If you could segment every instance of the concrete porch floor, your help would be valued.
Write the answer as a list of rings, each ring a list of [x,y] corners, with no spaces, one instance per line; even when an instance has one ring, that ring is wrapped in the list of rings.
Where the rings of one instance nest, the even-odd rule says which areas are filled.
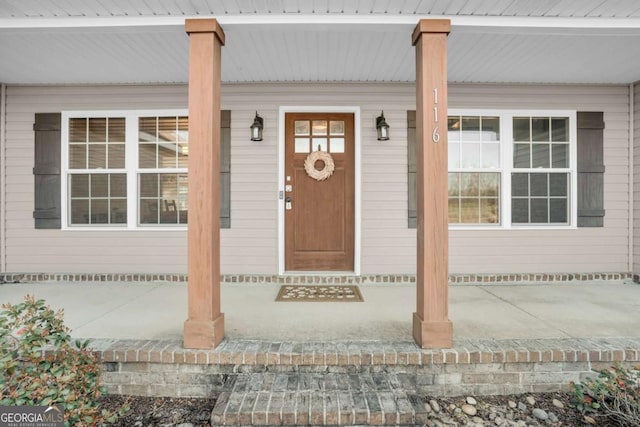
[[[629,282],[581,282],[527,285],[450,285],[450,317],[454,326],[454,339],[518,339],[640,337],[640,285]],[[222,284],[222,310],[225,315],[226,335],[229,339],[281,341],[377,340],[392,341],[411,341],[411,320],[415,305],[415,285],[359,285],[365,303],[274,302],[280,285],[270,284]],[[25,283],[0,285],[0,301],[17,303],[28,293],[44,299],[54,308],[64,308],[66,322],[75,337],[114,339],[181,340],[183,321],[187,318],[187,292],[185,283],[144,283],[100,282],[74,283]]]

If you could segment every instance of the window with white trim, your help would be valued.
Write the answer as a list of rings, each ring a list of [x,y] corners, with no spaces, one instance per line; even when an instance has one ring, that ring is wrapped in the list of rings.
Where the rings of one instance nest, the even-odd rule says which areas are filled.
[[[569,225],[569,214],[570,179],[572,172],[570,166],[570,130],[569,117],[543,116],[514,116],[512,121],[513,131],[513,170],[511,174],[511,223],[516,224],[548,224]]]
[[[184,116],[171,116],[155,117],[138,117],[138,166],[139,224],[187,224],[187,173],[188,149],[188,118]]]
[[[468,115],[449,115],[448,128],[449,195],[448,204],[449,224],[500,224],[500,219],[500,137],[500,118],[496,116]]]
[[[537,111],[453,110],[449,112],[448,129],[449,193],[449,224],[454,227],[492,227],[515,228],[547,226],[552,227],[576,226],[577,197],[576,146],[576,113],[572,111]]]
[[[67,227],[85,227],[89,226],[131,228],[159,226],[185,226],[187,222],[188,119],[186,110],[166,111],[64,112],[62,126],[63,149],[63,195],[66,195],[65,223]]]

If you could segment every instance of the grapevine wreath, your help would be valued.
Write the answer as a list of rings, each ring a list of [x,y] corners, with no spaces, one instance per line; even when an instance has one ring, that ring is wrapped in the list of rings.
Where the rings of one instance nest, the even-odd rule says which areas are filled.
[[[312,151],[307,157],[304,163],[304,167],[307,174],[312,178],[318,181],[323,181],[329,178],[334,173],[335,164],[331,155],[325,151]],[[324,163],[324,167],[320,170],[315,168],[315,163],[319,160]]]

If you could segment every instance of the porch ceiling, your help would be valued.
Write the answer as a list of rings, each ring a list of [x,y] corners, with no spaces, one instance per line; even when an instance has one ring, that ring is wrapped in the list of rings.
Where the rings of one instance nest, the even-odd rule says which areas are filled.
[[[188,78],[188,37],[184,32],[184,19],[188,17],[211,17],[214,12],[225,30],[227,43],[223,50],[222,78],[224,82],[413,82],[415,74],[414,52],[409,35],[420,18],[447,17],[453,21],[449,40],[449,82],[528,83],[587,83],[626,84],[640,80],[640,6],[634,1],[616,1],[617,8],[605,11],[600,6],[609,1],[519,2],[498,0],[489,12],[476,1],[440,2],[436,1],[372,2],[274,0],[270,2],[212,1],[165,1],[161,2],[76,0],[55,3],[24,0],[0,4],[0,82],[11,84],[107,84],[130,83],[185,83]],[[338,3],[344,9],[353,2],[361,5],[359,10],[331,13],[331,8]],[[247,12],[254,3],[271,5],[275,13],[270,10]],[[147,3],[164,6],[163,10],[141,9]],[[310,3],[325,12],[305,11],[303,6]],[[397,2],[413,10],[391,9]],[[429,3],[431,8],[422,13],[419,8]],[[459,13],[453,16],[439,16],[435,13]],[[503,14],[499,16],[476,16],[483,13]],[[525,5],[546,5],[533,10]],[[461,7],[457,12],[450,8],[453,3]],[[286,7],[297,8],[298,12],[286,12]],[[451,5],[438,9],[440,3]]]

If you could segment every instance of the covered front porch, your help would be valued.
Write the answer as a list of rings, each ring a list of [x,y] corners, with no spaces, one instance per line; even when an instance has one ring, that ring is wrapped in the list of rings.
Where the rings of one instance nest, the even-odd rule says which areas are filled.
[[[184,283],[21,283],[0,285],[4,300],[18,303],[26,292],[45,299],[55,308],[63,308],[73,336],[90,339],[90,347],[99,354],[106,368],[101,380],[111,394],[217,398],[212,418],[218,425],[236,425],[242,419],[246,425],[306,425],[301,420],[316,419],[316,425],[417,425],[429,418],[421,401],[410,396],[445,396],[529,393],[566,391],[571,381],[579,381],[616,361],[631,367],[640,361],[640,319],[632,314],[640,310],[640,286],[627,280],[601,282],[555,283],[544,285],[452,285],[450,292],[450,316],[456,327],[452,349],[422,349],[412,340],[412,326],[405,312],[416,303],[414,286],[393,284],[360,285],[364,303],[305,303],[273,302],[279,285],[262,283],[222,285],[222,308],[227,314],[226,337],[216,349],[189,350],[182,347],[182,324],[186,311],[186,295]],[[358,405],[356,397],[365,395],[367,400]],[[348,385],[354,377],[359,384]]]
[[[133,20],[115,15],[88,20],[51,16],[34,23],[28,19],[2,20],[4,46],[12,46],[3,70],[3,83],[14,85],[185,83],[189,80],[192,146],[190,151],[189,260],[190,287],[185,342],[188,347],[212,348],[224,338],[222,313],[237,319],[219,289],[221,248],[218,215],[217,171],[218,133],[221,84],[243,83],[250,87],[242,94],[241,113],[259,97],[250,85],[302,83],[302,90],[290,92],[295,105],[310,106],[314,83],[393,83],[389,91],[396,94],[416,82],[418,120],[420,147],[446,146],[446,132],[436,133],[438,119],[447,116],[447,83],[461,83],[463,93],[469,83],[498,83],[507,87],[518,83],[553,84],[630,84],[636,80],[638,23],[632,19],[577,19],[578,14],[562,19],[546,20],[532,12],[504,19],[483,16],[483,11],[451,19],[453,36],[447,39],[450,16],[435,12],[425,20],[425,12],[384,11],[316,12],[244,12],[240,10],[229,15],[212,11],[201,16],[221,18],[198,20],[200,10],[157,19],[150,14]],[[430,155],[418,152],[418,210],[417,269],[417,297],[402,305],[403,323],[411,322],[410,313],[417,307],[413,323],[414,335],[421,346],[446,347],[451,344],[451,330],[447,310],[447,284],[446,167],[446,149],[437,149]],[[633,227],[632,196],[625,194],[624,206],[615,206],[619,215],[607,218],[623,231],[616,234],[613,268],[600,271],[633,271],[632,231]],[[270,197],[269,236],[274,247],[282,222],[282,204],[270,188],[259,196]],[[274,116],[282,111],[282,100],[263,106],[271,116],[266,124],[273,148],[277,139],[282,139],[282,119]],[[370,233],[363,238],[375,241],[377,205],[371,204],[368,229],[354,227],[356,246],[361,230]],[[401,123],[414,103],[390,99],[397,112],[395,123]],[[83,43],[94,43],[103,47],[68,57],[52,45],[72,46],[71,52],[82,51]],[[508,243],[519,249],[535,233],[518,231]],[[554,244],[544,241],[526,261],[536,264],[521,268],[543,268],[535,257]],[[581,248],[595,246],[602,234],[582,232],[589,240],[570,243]],[[379,95],[375,112],[367,111],[368,125],[363,123],[360,130],[371,128],[379,105],[385,109],[385,94]],[[252,264],[239,243],[232,268]],[[187,75],[189,39],[184,31],[185,17],[190,22],[192,75]],[[260,261],[269,266],[282,262],[280,248],[277,254],[268,253]],[[72,73],[65,67],[24,67],[39,62],[72,64]],[[358,105],[369,94],[357,93],[339,105]],[[371,312],[367,322],[372,331],[378,317],[393,325],[393,320]],[[465,98],[458,101],[460,106],[487,107],[481,101]],[[373,202],[385,203],[374,198],[379,182],[371,178],[368,195]],[[622,163],[633,142],[627,139],[624,154],[612,157]],[[268,171],[272,183],[281,170],[279,164]],[[51,248],[66,239],[52,233]],[[583,108],[582,96],[569,105],[571,109]],[[569,240],[575,233],[568,229],[557,232]],[[443,204],[425,202],[433,192]],[[385,247],[381,244],[378,255],[369,265],[384,257]],[[484,252],[485,241],[476,245],[474,255]],[[415,53],[409,42],[415,27],[413,42],[419,46]],[[282,176],[276,178],[279,192],[285,184]],[[510,252],[509,246],[501,243],[501,256]],[[625,117],[631,114],[615,105],[616,112]],[[100,259],[100,243],[90,252]],[[423,36],[431,40],[423,50],[420,44]],[[254,216],[241,218],[246,224],[259,219]],[[466,241],[471,232],[461,233],[458,241]],[[247,240],[253,230],[247,228],[241,236]],[[438,67],[426,71],[423,65],[437,63]],[[587,255],[600,258],[600,251],[594,249]],[[248,138],[238,132],[233,143]],[[332,107],[331,99],[324,98],[321,105]],[[634,177],[631,166],[626,173],[630,182]],[[143,254],[150,242],[139,243]],[[510,104],[514,101],[491,101],[498,105]],[[589,61],[595,51],[601,60]],[[397,145],[405,146],[405,138],[398,138]],[[355,264],[364,256],[356,251]],[[118,60],[106,53],[118,51]],[[8,255],[9,270],[15,257]],[[591,268],[588,256],[581,262]],[[484,262],[483,268],[499,268]],[[252,213],[257,210],[252,206],[244,210]],[[392,124],[393,131],[405,125]],[[268,330],[279,330],[267,322]],[[501,267],[514,265],[504,260]],[[535,101],[547,108],[547,101]],[[608,48],[614,41],[619,49]],[[431,179],[424,174],[436,171]],[[354,276],[363,273],[354,267]],[[617,125],[625,120],[610,120]],[[396,206],[406,201],[398,198]]]
[[[579,340],[592,339],[604,342],[611,338],[640,338],[640,318],[634,314],[640,310],[640,286],[628,280],[557,282],[545,284],[450,284],[450,318],[455,323],[454,347],[458,348],[468,340],[485,340],[490,343],[505,340],[568,339]],[[358,285],[365,302],[275,302],[280,285],[272,283],[223,283],[221,287],[221,305],[226,314],[226,349],[234,342],[245,340],[272,342],[296,341],[334,342],[376,341],[392,347],[393,342],[411,342],[411,320],[406,311],[415,306],[415,284],[384,283]],[[32,294],[47,301],[55,309],[64,309],[66,322],[76,337],[95,339],[99,342],[116,343],[120,340],[151,340],[178,342],[182,337],[182,324],[187,312],[186,284],[182,283],[154,282],[59,282],[2,284],[0,288],[4,301],[12,303],[19,302],[25,294]]]

